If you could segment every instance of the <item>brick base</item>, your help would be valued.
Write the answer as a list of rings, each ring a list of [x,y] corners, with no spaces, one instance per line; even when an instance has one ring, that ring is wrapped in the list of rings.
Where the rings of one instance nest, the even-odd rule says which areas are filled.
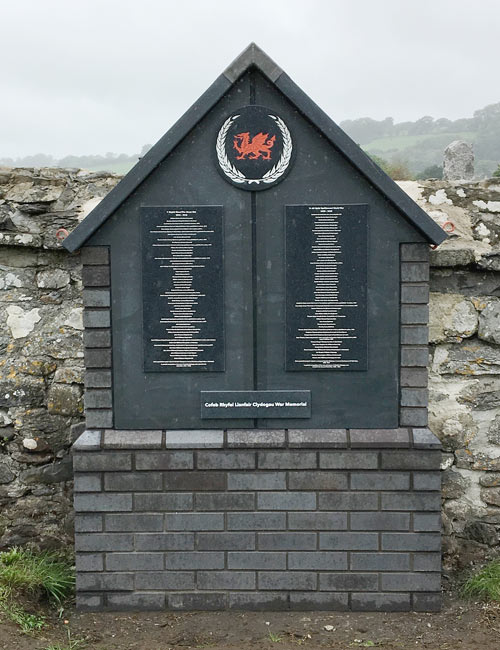
[[[86,431],[74,445],[77,607],[82,610],[274,610],[437,611],[440,606],[440,444],[427,428],[390,430],[216,431],[183,432],[141,431]]]

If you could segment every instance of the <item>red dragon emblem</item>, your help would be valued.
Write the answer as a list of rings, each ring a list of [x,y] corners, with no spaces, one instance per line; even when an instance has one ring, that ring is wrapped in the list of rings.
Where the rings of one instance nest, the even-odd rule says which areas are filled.
[[[257,159],[261,157],[265,160],[269,160],[271,157],[271,149],[273,146],[276,139],[275,135],[269,138],[269,134],[260,132],[250,140],[250,136],[249,132],[243,132],[234,136],[234,148],[239,154],[236,158],[239,160],[247,158],[252,159]]]

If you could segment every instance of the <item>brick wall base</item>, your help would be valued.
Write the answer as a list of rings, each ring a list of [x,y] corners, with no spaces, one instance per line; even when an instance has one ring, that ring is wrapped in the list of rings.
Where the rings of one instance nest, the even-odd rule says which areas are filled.
[[[437,611],[440,607],[440,443],[428,429],[346,430],[156,431],[86,431],[74,445],[77,606],[80,610],[272,610]]]

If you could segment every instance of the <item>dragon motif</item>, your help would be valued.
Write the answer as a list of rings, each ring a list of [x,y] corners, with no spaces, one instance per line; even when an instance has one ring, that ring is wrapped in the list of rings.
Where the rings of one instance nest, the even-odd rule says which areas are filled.
[[[260,132],[251,139],[249,132],[244,132],[235,135],[233,140],[234,148],[239,154],[235,159],[239,160],[247,158],[252,159],[257,159],[262,156],[264,160],[271,160],[271,149],[273,146],[276,139],[275,135],[269,138],[269,134]]]

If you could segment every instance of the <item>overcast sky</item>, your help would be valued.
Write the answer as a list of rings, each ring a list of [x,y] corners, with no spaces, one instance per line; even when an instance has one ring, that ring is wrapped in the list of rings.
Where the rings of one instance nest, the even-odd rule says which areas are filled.
[[[0,0],[0,157],[20,156],[42,152],[56,155],[116,152],[135,153],[146,143],[154,143],[251,41],[256,41],[335,121],[366,116],[380,119],[391,115],[397,121],[414,120],[425,115],[454,119],[471,116],[474,110],[500,101],[499,66],[500,0],[193,0]]]

